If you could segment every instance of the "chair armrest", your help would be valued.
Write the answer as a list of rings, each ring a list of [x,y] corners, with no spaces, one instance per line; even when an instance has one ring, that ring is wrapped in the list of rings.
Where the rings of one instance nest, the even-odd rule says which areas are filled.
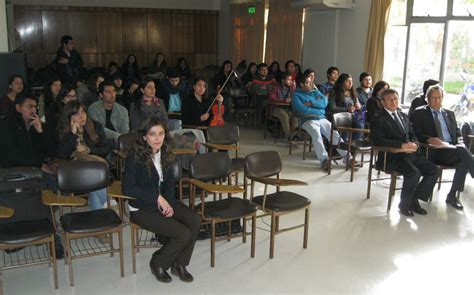
[[[130,200],[134,200],[136,198],[128,196],[122,194],[121,183],[121,181],[115,181],[111,184],[113,185],[108,186],[107,191],[108,195],[115,198]]]
[[[370,130],[369,129],[357,128],[342,127],[338,127],[337,130],[344,132],[360,132],[368,134],[370,134]]]
[[[192,155],[196,154],[196,150],[192,149],[175,149],[171,151],[174,155],[185,155],[189,154]]]
[[[57,194],[50,190],[43,190],[42,193],[42,200],[45,205],[52,206],[85,206],[87,202],[84,198],[69,196],[58,196]]]
[[[247,175],[248,178],[255,181],[265,184],[277,186],[283,186],[304,185],[308,185],[308,183],[302,181],[291,179],[280,179],[267,177],[263,177],[253,176]]]
[[[225,185],[206,183],[196,179],[189,179],[189,182],[197,187],[198,187],[206,191],[213,193],[243,193],[245,190],[239,186]]]
[[[417,151],[417,150],[410,149],[406,149],[400,148],[389,147],[373,146],[372,148],[377,151],[389,153],[413,153]]]
[[[168,112],[168,114],[167,112],[168,116],[181,116],[181,112]]]
[[[203,130],[204,131],[208,129],[208,126],[204,126],[188,125],[182,125],[183,130],[184,128],[195,129]]]
[[[4,207],[0,207],[0,219],[4,219],[12,217],[14,214],[14,210],[12,208]]]
[[[226,144],[216,144],[207,142],[202,144],[206,146],[206,147],[217,150],[224,150],[228,151],[233,150],[239,150],[240,148],[240,147],[236,145]]]

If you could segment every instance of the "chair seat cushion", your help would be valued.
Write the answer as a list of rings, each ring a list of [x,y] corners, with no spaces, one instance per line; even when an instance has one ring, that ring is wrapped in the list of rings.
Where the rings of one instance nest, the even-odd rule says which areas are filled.
[[[0,243],[9,244],[14,244],[27,243],[42,239],[52,235],[55,231],[53,225],[49,219],[40,219],[42,220],[37,220],[16,222],[3,224],[0,225]]]
[[[236,198],[232,197],[216,201],[205,202],[205,218],[212,218],[235,219],[240,217],[249,215],[257,211],[257,206],[249,201],[244,199]],[[201,204],[196,205],[196,209],[200,210]]]
[[[307,198],[295,193],[286,191],[276,192],[277,193],[268,194],[266,200],[265,204],[265,208],[274,211],[288,211],[300,209],[305,207],[311,203],[310,199]],[[252,198],[252,201],[260,206],[264,205],[263,204],[263,195]]]
[[[100,209],[91,211],[70,213],[63,215],[60,219],[62,227],[65,232],[74,233],[89,233],[97,232],[113,228],[118,226],[121,224],[121,220],[117,214],[111,209]]]
[[[235,171],[240,171],[244,169],[245,165],[245,160],[246,159],[238,157],[240,158],[233,158],[232,161],[232,170]]]

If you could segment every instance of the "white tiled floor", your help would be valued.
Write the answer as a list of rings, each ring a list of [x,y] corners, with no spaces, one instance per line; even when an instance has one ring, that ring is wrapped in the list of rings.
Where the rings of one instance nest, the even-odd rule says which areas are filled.
[[[472,213],[474,209],[473,179],[468,175],[465,190],[461,196],[465,211],[457,211],[445,205],[444,200],[450,184],[443,184],[441,191],[435,190],[433,202],[421,205],[428,210],[428,216],[402,217],[397,213],[397,196],[392,211],[387,215],[386,208],[388,191],[382,183],[374,186],[371,200],[365,200],[367,180],[367,166],[357,172],[353,183],[348,182],[349,172],[337,167],[329,177],[321,171],[313,153],[303,162],[300,146],[289,157],[287,145],[282,142],[273,145],[273,139],[262,140],[262,131],[241,129],[241,155],[260,150],[273,149],[279,151],[284,161],[283,177],[300,179],[308,182],[309,186],[292,188],[296,191],[312,199],[312,206],[309,245],[307,251],[302,248],[302,229],[277,235],[275,259],[268,259],[269,233],[257,230],[257,251],[255,259],[251,259],[249,244],[243,244],[237,239],[230,242],[219,242],[217,246],[216,267],[211,269],[209,265],[209,240],[198,241],[189,269],[196,279],[192,284],[183,283],[174,277],[171,284],[158,283],[150,272],[148,265],[152,250],[142,250],[138,255],[137,275],[132,274],[128,227],[124,229],[126,250],[125,254],[126,278],[120,278],[118,257],[101,256],[74,261],[75,288],[69,287],[67,266],[59,262],[59,288],[56,292],[53,287],[51,271],[44,265],[3,272],[3,282],[5,294],[162,294],[174,293],[217,294],[234,293],[287,294],[473,294],[472,271],[474,264],[474,247]],[[291,215],[282,218],[282,225],[302,221],[303,215]],[[260,221],[259,226],[267,226]]]

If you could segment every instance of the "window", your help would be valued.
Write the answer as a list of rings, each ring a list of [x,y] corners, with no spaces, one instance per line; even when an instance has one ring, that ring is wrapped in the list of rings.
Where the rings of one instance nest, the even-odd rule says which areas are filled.
[[[384,79],[394,88],[398,90],[402,98],[402,102],[407,105],[412,101],[414,97],[422,93],[423,82],[428,79],[440,80],[447,93],[443,102],[444,107],[454,110],[459,123],[474,115],[474,33],[474,0],[432,0],[428,6],[427,1],[417,0],[393,0],[385,40]]]

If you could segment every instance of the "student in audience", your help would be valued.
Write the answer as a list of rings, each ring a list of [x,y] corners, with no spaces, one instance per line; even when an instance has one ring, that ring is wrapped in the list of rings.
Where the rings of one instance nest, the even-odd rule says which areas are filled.
[[[242,78],[246,71],[247,67],[247,65],[246,60],[243,60],[238,63],[238,64],[235,71],[240,80],[242,81]]]
[[[295,90],[295,84],[292,80],[291,73],[285,72],[281,75],[282,79],[275,84],[270,93],[270,101],[280,103],[291,103],[291,96]],[[291,127],[297,127],[297,122],[296,118],[290,125],[290,118],[292,118],[291,109],[291,104],[287,107],[281,106],[273,106],[272,109],[271,115],[279,119],[283,130],[285,135],[290,142],[290,137]]]
[[[76,100],[68,102],[65,106],[60,116],[60,120],[58,124],[58,157],[65,159],[77,159],[79,160],[89,158],[88,155],[99,156],[93,158],[105,162],[105,157],[112,151],[112,146],[107,142],[104,130],[100,124],[87,116],[86,109],[83,104]],[[102,189],[89,194],[89,207],[93,210],[101,209],[107,200],[106,189]]]
[[[414,112],[412,117],[413,129],[420,142],[434,146],[442,147],[446,143],[450,144],[452,148],[434,148],[430,149],[428,155],[430,160],[439,165],[452,166],[456,167],[451,188],[446,199],[446,203],[459,210],[463,209],[461,202],[456,196],[457,192],[463,191],[468,170],[473,178],[474,176],[474,160],[472,155],[465,145],[460,145],[457,138],[461,136],[460,130],[457,124],[454,112],[450,110],[443,108],[442,104],[445,93],[444,89],[438,84],[429,87],[426,94],[428,105],[419,107]]]
[[[130,220],[143,228],[166,238],[164,245],[151,256],[150,265],[151,271],[158,281],[165,283],[171,282],[172,278],[167,271],[171,266],[171,273],[184,282],[193,282],[193,276],[185,269],[189,264],[200,227],[200,217],[195,211],[177,201],[175,195],[175,179],[171,168],[173,157],[171,150],[171,138],[165,123],[156,118],[151,118],[145,122],[144,126],[140,131],[139,139],[132,150],[128,153],[125,163],[122,185],[123,194],[136,198],[129,201],[130,215]]]
[[[190,81],[192,76],[190,67],[189,66],[185,58],[183,57],[179,57],[177,61],[177,66],[181,80],[186,81]]]
[[[245,87],[250,88],[251,83],[253,79],[256,74],[257,70],[257,64],[253,62],[251,62],[248,67],[246,73],[242,76],[241,80]]]
[[[94,103],[88,108],[89,117],[93,120],[101,124],[105,132],[106,138],[112,139],[117,142],[119,136],[129,132],[129,115],[126,108],[116,102],[116,94],[114,84],[111,82],[104,81],[99,86],[99,95],[101,100]]]
[[[82,102],[86,107],[88,107],[93,103],[99,100],[98,88],[99,86],[105,79],[103,75],[99,73],[93,73],[89,78],[87,83],[88,91],[82,99],[78,96],[78,100]]]
[[[46,133],[43,125],[37,113],[38,104],[36,99],[33,95],[27,94],[20,94],[15,97],[14,111],[10,113],[5,117],[0,120],[0,128],[2,136],[0,143],[0,166],[5,168],[26,166],[39,167],[43,168],[48,167],[44,163],[50,151],[49,138]]]
[[[317,85],[315,83],[316,76],[316,72],[313,69],[309,68],[304,71],[303,75],[309,77],[313,83],[314,84],[314,88],[317,88]]]
[[[309,76],[302,76],[298,81],[299,88],[296,89],[292,96],[291,102],[293,111],[302,115],[301,126],[311,137],[313,147],[317,158],[320,161],[321,167],[325,172],[329,169],[328,154],[324,145],[322,136],[329,140],[330,139],[331,123],[326,118],[326,108],[328,104],[328,98],[321,93],[318,89],[314,89],[314,84]],[[334,144],[342,140],[337,132],[335,130],[333,136]],[[338,153],[346,159],[347,151],[337,149]]]
[[[385,167],[386,170],[399,172],[403,177],[403,181],[399,206],[400,214],[410,217],[416,213],[422,215],[427,215],[427,211],[420,206],[418,199],[428,201],[433,192],[433,188],[438,178],[439,174],[437,166],[416,152],[419,146],[407,115],[398,109],[399,101],[399,97],[397,91],[393,89],[386,89],[382,94],[382,101],[383,109],[375,114],[371,128],[371,136],[373,145],[384,147],[400,148],[406,151],[402,153],[380,153],[377,162],[377,167]]]
[[[123,74],[126,81],[128,81],[134,79],[140,79],[140,70],[138,64],[137,58],[135,54],[129,54],[122,65],[121,70],[122,74]]]
[[[334,66],[327,68],[327,77],[328,81],[324,84],[322,86],[319,90],[325,95],[328,96],[330,92],[334,86],[334,84],[338,78],[340,72],[338,68]]]
[[[287,60],[285,64],[285,70],[290,73],[291,73],[292,77],[292,79],[296,84],[298,73],[296,69],[296,64],[294,60]]]
[[[61,47],[57,50],[56,55],[54,62],[57,72],[63,82],[75,85],[75,84],[79,79],[79,74],[80,70],[83,66],[83,62],[82,58],[78,52],[74,49],[75,43],[72,37],[68,35],[64,35],[61,39]]]
[[[164,122],[168,123],[168,117],[165,106],[163,100],[155,96],[156,92],[155,83],[151,78],[146,77],[140,84],[140,91],[136,93],[135,100],[130,107],[130,121],[132,130],[139,130],[143,127],[143,123],[150,117],[157,117]]]
[[[303,76],[303,73],[301,69],[301,65],[297,63],[295,63],[295,70],[297,74],[297,80],[298,78]]]
[[[264,110],[264,106],[272,87],[275,83],[275,79],[268,75],[268,65],[264,63],[260,63],[257,68],[257,75],[255,75],[250,88],[250,92],[253,104],[257,107],[257,113],[261,119],[265,117],[262,115]]]
[[[57,103],[59,99],[59,94],[61,90],[62,84],[61,79],[57,76],[55,77],[51,77],[47,83],[44,88],[45,89],[44,93],[40,96],[38,104],[39,108],[38,114],[43,122],[47,122],[49,117],[54,116],[57,112]]]
[[[157,53],[153,62],[150,66],[149,64],[148,72],[148,76],[154,79],[164,79],[167,71],[167,64],[162,53]]]
[[[181,113],[184,99],[188,97],[191,93],[191,89],[188,83],[180,79],[180,75],[178,69],[174,67],[169,67],[166,72],[166,80],[163,81],[163,86],[159,90],[157,96],[163,100],[168,113]],[[181,115],[170,115],[170,118],[175,119],[181,119]]]
[[[18,95],[23,92],[25,86],[23,77],[15,74],[10,76],[8,80],[8,90],[6,94],[0,101],[0,118],[4,117],[12,113],[14,113],[15,109],[15,100]]]
[[[353,87],[353,83],[351,75],[343,73],[337,79],[333,88],[330,93],[329,98],[329,103],[328,107],[329,115],[342,112],[349,112],[353,114],[353,121],[352,128],[364,128],[365,122],[365,111],[362,107],[358,100],[356,93]],[[352,138],[355,140],[359,140],[363,134],[359,132],[354,132]]]
[[[209,93],[217,93],[221,89],[221,93],[224,99],[223,103],[225,108],[228,112],[224,112],[224,116],[225,120],[229,119],[230,102],[231,98],[230,93],[230,89],[234,88],[236,87],[236,83],[235,79],[230,78],[228,82],[222,90],[222,87],[229,76],[233,70],[233,66],[231,61],[225,60],[222,65],[219,71],[213,79],[213,89]]]
[[[182,119],[183,125],[198,126],[209,126],[212,116],[208,110],[212,101],[205,96],[207,86],[204,78],[198,77],[194,79],[193,86],[193,93],[191,96],[184,100],[182,108]],[[216,100],[216,104],[218,101],[222,102],[224,97],[220,96]]]
[[[428,88],[434,85],[436,85],[440,83],[441,82],[433,79],[429,79],[424,82],[423,87],[423,93],[415,97],[411,103],[410,106],[408,114],[410,121],[413,121],[412,117],[414,112],[418,107],[423,106],[429,104],[426,100],[426,95]]]
[[[113,81],[113,83],[116,95],[116,99],[117,101],[121,101],[124,93],[123,82],[123,80],[120,72],[116,72],[111,78],[111,81]]]
[[[379,111],[383,109],[383,104],[382,106],[381,98],[382,92],[386,89],[390,88],[390,85],[385,81],[381,81],[383,80],[377,82],[374,86],[373,90],[370,97],[367,102],[366,109],[367,110],[366,115],[366,123],[367,121],[370,125],[371,124],[374,114]]]
[[[269,75],[273,77],[276,81],[280,81],[282,78],[282,72],[280,69],[280,65],[277,61],[273,61],[270,66],[269,69]]]
[[[119,73],[119,68],[117,63],[115,61],[111,61],[108,66],[107,70],[107,74],[108,78],[112,78],[118,71]]]
[[[121,98],[117,97],[117,102],[118,102],[126,108],[129,112],[130,114],[130,107],[136,95],[139,90],[140,83],[139,80],[134,79],[129,82],[129,83],[126,87],[122,96]]]
[[[370,73],[366,72],[362,72],[359,77],[360,85],[356,90],[358,97],[359,102],[364,108],[366,105],[368,100],[372,93],[372,76]]]

